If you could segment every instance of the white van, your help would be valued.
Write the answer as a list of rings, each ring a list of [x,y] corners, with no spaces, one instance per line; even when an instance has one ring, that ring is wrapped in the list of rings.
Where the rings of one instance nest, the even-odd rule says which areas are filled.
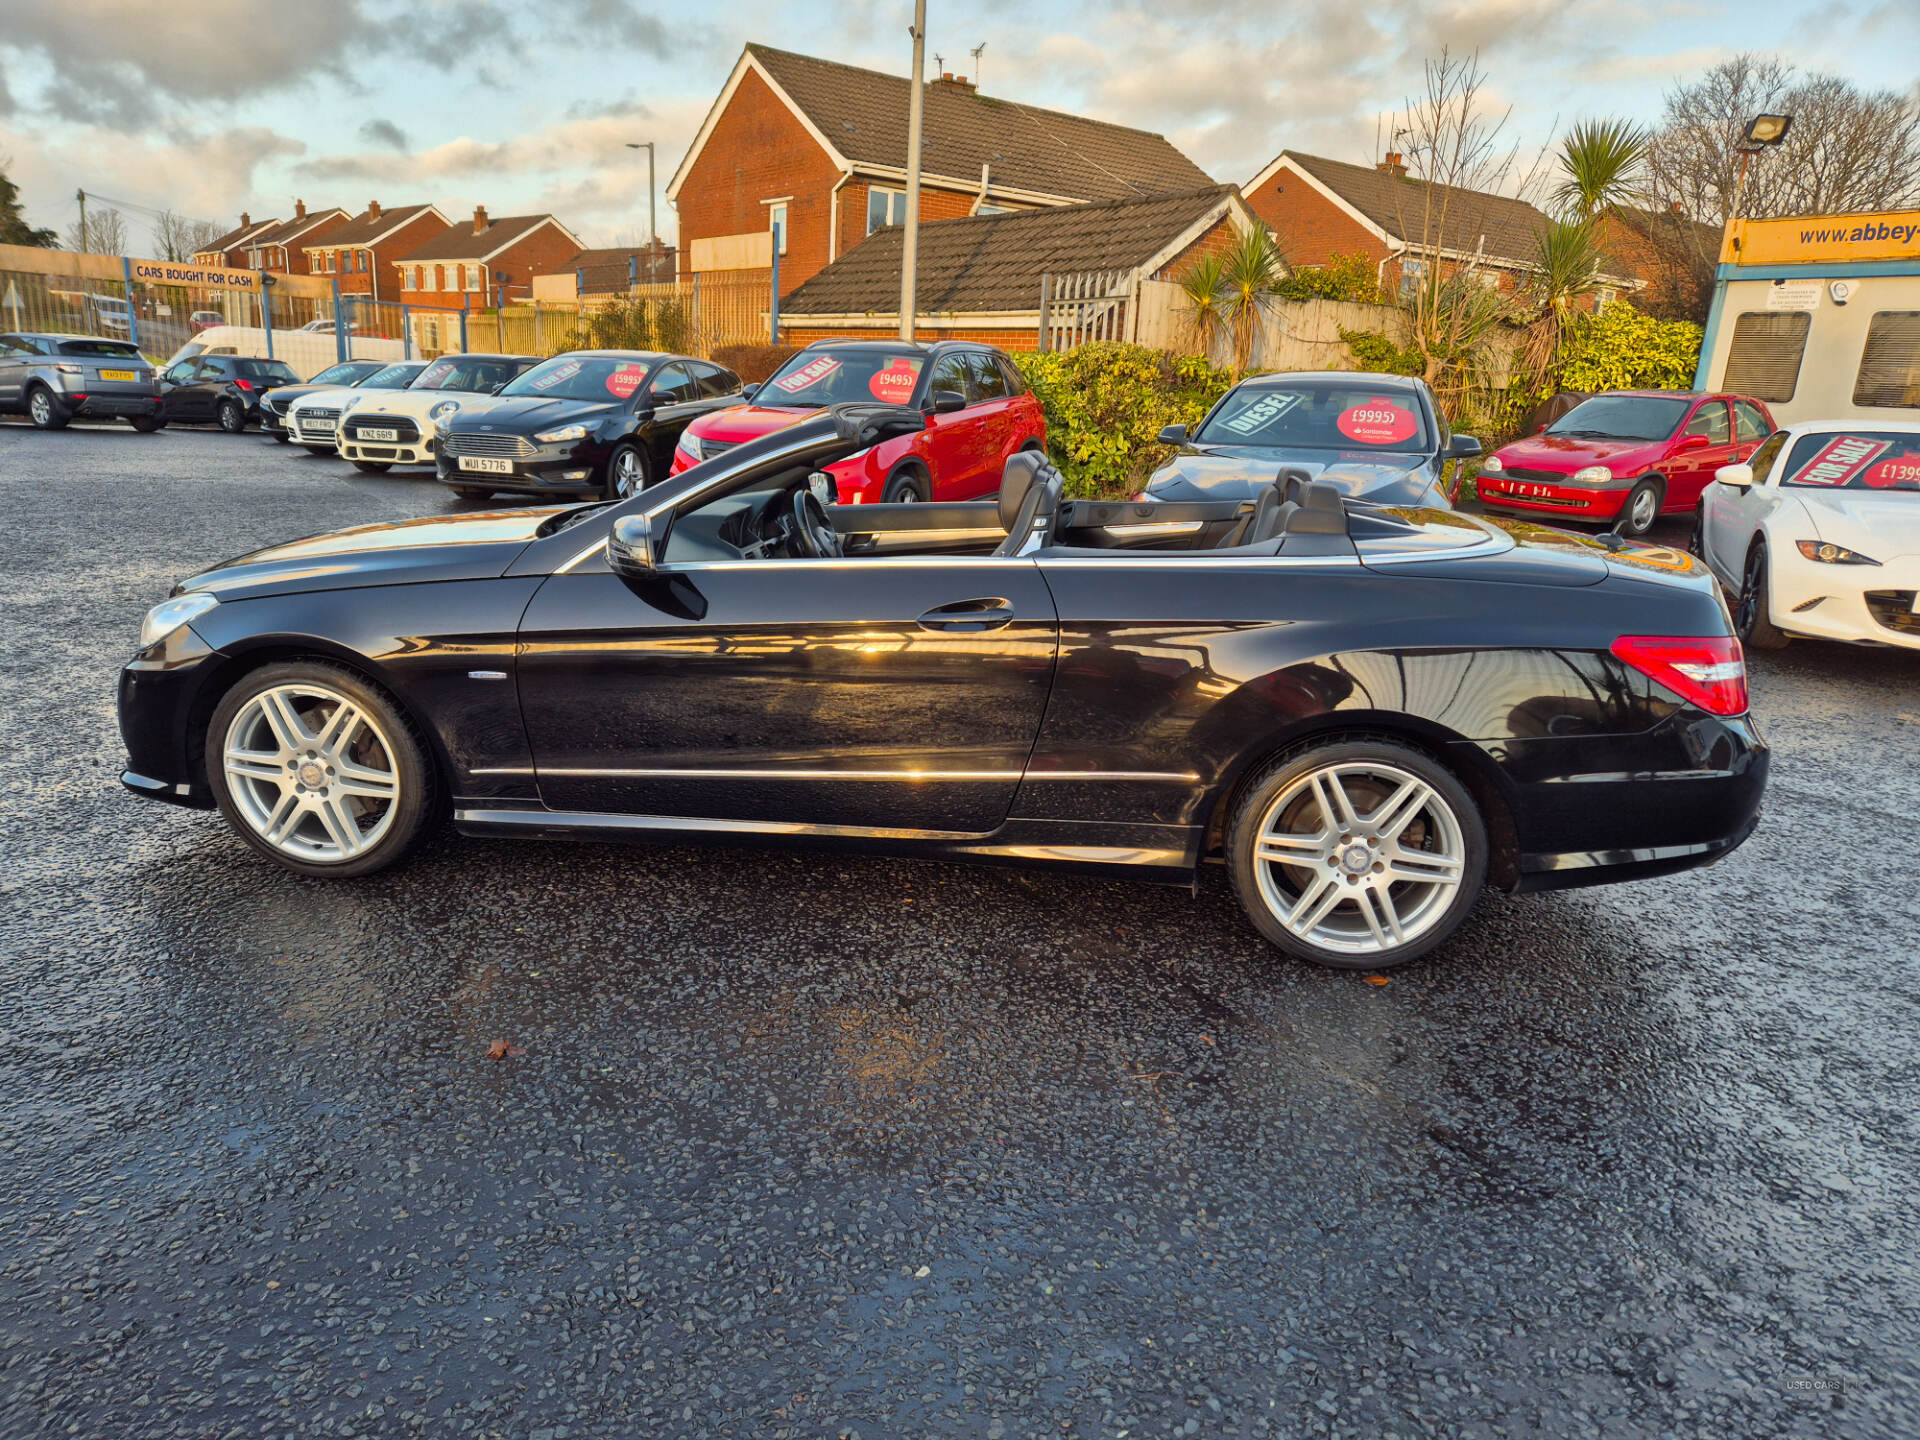
[[[339,361],[336,338],[331,328],[324,332],[274,329],[269,353],[266,330],[252,327],[213,326],[197,333],[168,358],[167,366],[201,354],[225,354],[282,360],[304,381]],[[403,341],[354,336],[349,339],[351,358],[396,361],[405,358]]]

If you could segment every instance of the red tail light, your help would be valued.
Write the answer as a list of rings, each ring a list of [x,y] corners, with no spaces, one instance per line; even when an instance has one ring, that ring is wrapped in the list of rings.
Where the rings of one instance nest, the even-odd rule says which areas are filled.
[[[1717,715],[1730,716],[1743,714],[1749,707],[1748,683],[1743,653],[1738,640],[1731,636],[1699,638],[1675,637],[1622,636],[1611,645],[1612,654],[1697,707]]]
[[[245,379],[236,379],[234,382],[237,387],[243,391],[250,392],[254,389],[254,385],[252,381]]]

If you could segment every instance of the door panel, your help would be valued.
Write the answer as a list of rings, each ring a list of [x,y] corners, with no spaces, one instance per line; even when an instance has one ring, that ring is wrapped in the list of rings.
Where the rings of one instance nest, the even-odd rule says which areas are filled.
[[[519,666],[522,700],[544,801],[553,809],[980,833],[997,827],[1009,811],[1043,714],[1055,664],[1057,625],[1050,592],[1031,561],[978,558],[935,561],[873,558],[850,561],[756,561],[685,567],[639,595],[595,560],[574,573],[554,576],[538,592],[523,621]]]
[[[1663,508],[1670,512],[1691,514],[1717,469],[1735,458],[1731,413],[1727,401],[1715,399],[1703,402],[1695,411],[1682,431],[1682,437],[1699,436],[1708,439],[1708,446],[1675,456],[1668,466],[1668,486]]]
[[[991,436],[974,401],[977,393],[964,351],[943,356],[937,363],[928,383],[928,402],[936,390],[953,390],[969,400],[968,408],[944,414],[929,414],[927,422],[925,452],[932,474],[931,499],[942,501],[972,499],[990,484],[983,477],[991,463]],[[997,489],[997,476],[991,485]]]

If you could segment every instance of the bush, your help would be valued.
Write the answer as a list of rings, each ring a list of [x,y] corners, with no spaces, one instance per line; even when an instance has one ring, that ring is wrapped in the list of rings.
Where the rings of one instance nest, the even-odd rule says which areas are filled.
[[[792,356],[798,352],[798,347],[786,345],[752,344],[733,344],[716,347],[710,357],[715,363],[733,371],[746,383],[764,383]]]
[[[1320,299],[1366,304],[1381,304],[1386,302],[1378,284],[1378,273],[1374,262],[1363,254],[1344,254],[1335,252],[1324,266],[1305,266],[1294,269],[1280,285],[1279,292],[1283,298],[1302,301]]]
[[[1626,303],[1615,303],[1595,314],[1580,315],[1571,322],[1563,341],[1555,383],[1559,389],[1589,392],[1617,389],[1691,389],[1703,339],[1702,327],[1686,320],[1660,320]]]
[[[1102,341],[1064,353],[1015,353],[1013,358],[1043,406],[1047,420],[1049,453],[1065,475],[1068,494],[1093,498],[1120,498],[1134,493],[1173,452],[1154,438],[1166,424],[1195,425],[1230,386],[1232,375],[1201,356],[1173,354],[1134,344]]]
[[[1407,375],[1422,375],[1425,367],[1424,358],[1416,348],[1399,348],[1387,336],[1374,332],[1342,330],[1339,334],[1354,356],[1359,370],[1372,373],[1389,373]]]

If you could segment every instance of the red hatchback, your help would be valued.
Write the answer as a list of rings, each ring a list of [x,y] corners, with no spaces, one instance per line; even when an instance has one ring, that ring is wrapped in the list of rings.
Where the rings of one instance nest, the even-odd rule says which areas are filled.
[[[1719,466],[1744,461],[1775,429],[1772,415],[1760,401],[1738,395],[1619,390],[1587,398],[1536,435],[1501,448],[1482,463],[1478,485],[1481,502],[1489,508],[1550,513],[1562,519],[1606,521],[1622,535],[1645,534],[1659,514],[1691,514]]]
[[[670,473],[675,474],[743,442],[781,429],[833,403],[880,400],[919,408],[929,416],[926,429],[882,443],[829,468],[837,483],[839,503],[970,500],[998,494],[1005,461],[1018,450],[1044,450],[1046,435],[1042,409],[1011,360],[996,348],[961,342],[822,341],[809,346],[789,359],[765,384],[743,390],[755,403],[714,412],[692,421],[679,440]]]

